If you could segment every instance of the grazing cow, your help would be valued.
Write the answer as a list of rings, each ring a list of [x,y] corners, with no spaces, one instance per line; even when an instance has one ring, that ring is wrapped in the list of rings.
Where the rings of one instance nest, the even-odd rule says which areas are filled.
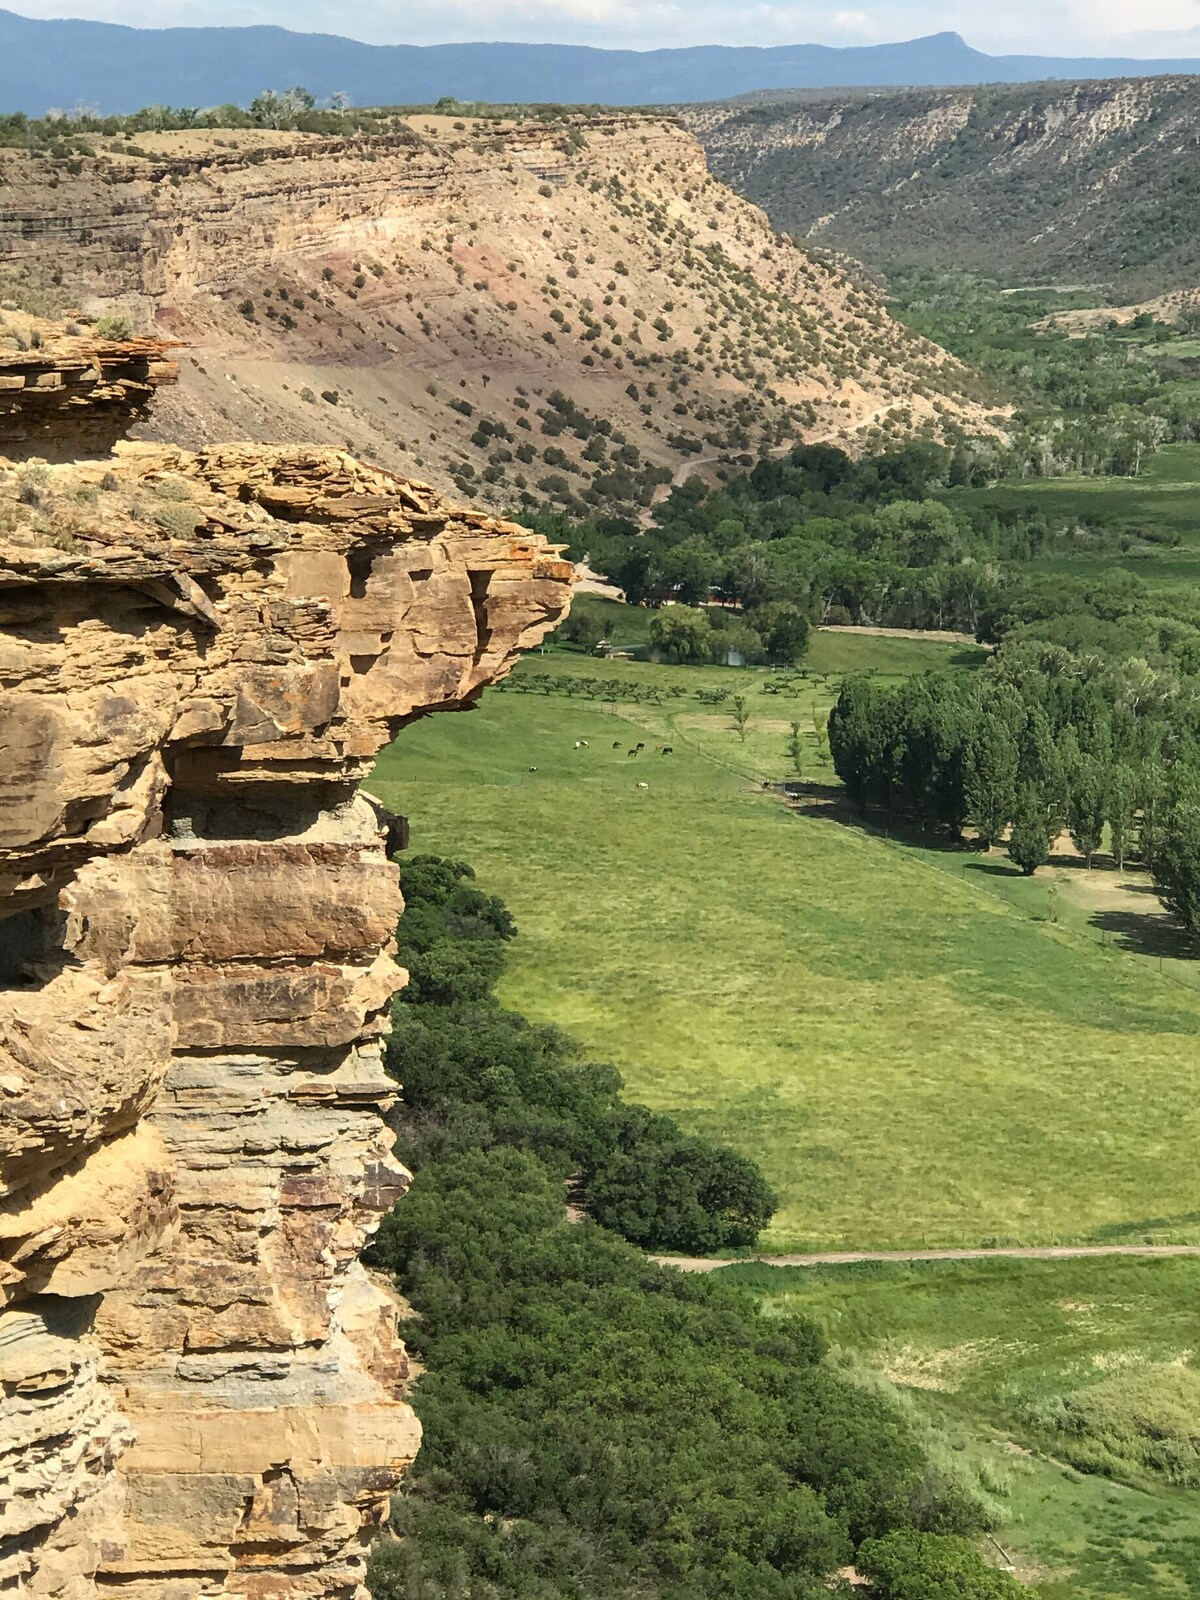
[[[636,748],[632,748],[627,751],[627,756],[631,758],[635,758],[638,754],[638,750]]]
[[[640,752],[645,748],[644,742],[639,742],[635,748]]]
[[[670,756],[673,752],[673,747],[667,746],[662,747],[662,756]]]
[[[648,790],[650,785],[646,782],[639,781],[636,786],[638,790]]]
[[[612,746],[613,750],[619,750],[622,746],[622,741],[618,740],[614,740]]]
[[[529,771],[531,773],[536,773],[538,769],[536,766],[530,766]]]
[[[578,742],[581,747],[586,749],[590,747],[589,740],[583,739]]]
[[[573,748],[578,751],[582,746],[582,742],[577,739],[574,743]]]

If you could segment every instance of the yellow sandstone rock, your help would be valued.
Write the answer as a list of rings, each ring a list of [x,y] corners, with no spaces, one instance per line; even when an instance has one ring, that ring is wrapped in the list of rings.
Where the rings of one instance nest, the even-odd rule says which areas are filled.
[[[401,895],[389,855],[404,829],[358,789],[377,752],[413,717],[467,706],[566,610],[571,569],[538,535],[446,504],[431,490],[329,449],[230,446],[198,454],[141,444],[86,463],[18,465],[0,475],[0,1582],[70,1600],[113,1589],[134,1600],[351,1595],[362,1582],[367,1538],[419,1444],[393,1296],[357,1260],[365,1241],[408,1183],[381,1117],[397,1089],[381,1067],[389,1001],[406,977],[391,957]],[[27,402],[29,362],[3,357],[0,378],[22,375],[22,389],[0,389],[0,445],[25,458],[34,426],[66,453],[68,412]],[[92,391],[108,398],[103,426],[82,407],[79,453],[88,456],[118,410],[127,418],[146,398],[114,397],[135,368],[158,381],[162,354],[143,341],[105,355]],[[74,367],[45,396],[80,393]]]

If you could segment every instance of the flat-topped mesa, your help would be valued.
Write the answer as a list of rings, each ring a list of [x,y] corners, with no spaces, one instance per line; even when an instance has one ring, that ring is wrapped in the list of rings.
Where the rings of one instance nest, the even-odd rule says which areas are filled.
[[[169,344],[156,338],[109,339],[79,328],[67,333],[62,326],[19,314],[0,315],[0,453],[14,460],[34,456],[55,461],[106,455],[147,412],[158,385],[175,380],[178,367],[168,359]]]
[[[465,707],[566,611],[571,569],[539,535],[446,505],[431,491],[333,451],[235,446],[200,454],[139,445],[94,465],[25,465],[0,475],[0,1182],[0,1468],[0,1582],[71,1600],[109,1586],[139,1600],[351,1595],[362,1582],[366,1539],[418,1444],[393,1298],[358,1262],[363,1243],[406,1184],[381,1117],[396,1088],[381,1067],[389,1000],[406,977],[391,958],[399,901],[393,820],[357,790],[376,753],[403,724],[432,710]]]

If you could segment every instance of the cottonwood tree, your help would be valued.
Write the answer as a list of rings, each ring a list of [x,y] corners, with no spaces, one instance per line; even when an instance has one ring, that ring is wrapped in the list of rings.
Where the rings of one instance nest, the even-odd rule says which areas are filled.
[[[1193,797],[1176,804],[1169,814],[1151,864],[1151,877],[1165,907],[1180,923],[1193,940],[1200,939],[1200,803]]]
[[[984,845],[989,847],[1000,840],[1014,813],[1019,755],[1016,741],[1005,722],[995,713],[984,716],[973,732],[966,750],[965,797],[968,815],[974,822]]]

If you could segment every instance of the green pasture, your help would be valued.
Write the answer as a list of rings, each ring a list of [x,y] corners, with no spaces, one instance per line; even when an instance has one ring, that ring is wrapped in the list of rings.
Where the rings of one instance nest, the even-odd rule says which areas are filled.
[[[995,508],[1016,507],[1040,510],[1062,519],[1101,520],[1129,537],[1129,549],[1049,556],[1031,563],[1032,570],[1094,577],[1117,566],[1134,573],[1156,588],[1196,587],[1200,592],[1200,444],[1181,444],[1164,447],[1148,457],[1138,478],[1099,477],[1034,479],[1005,483],[986,490],[953,491],[949,497]]]
[[[1044,1600],[1168,1600],[1200,1593],[1200,1457],[1196,1442],[1200,1384],[1200,1259],[1103,1258],[1056,1261],[1012,1260],[863,1265],[843,1268],[783,1269],[744,1265],[723,1272],[762,1297],[769,1314],[801,1313],[815,1320],[861,1381],[890,1383],[927,1424],[944,1458],[976,1472],[996,1498],[998,1544]]]
[[[795,809],[761,790],[761,778],[786,775],[789,721],[809,730],[850,666],[891,672],[981,655],[934,643],[818,634],[808,672],[779,695],[765,692],[778,674],[607,662],[552,652],[522,662],[522,677],[597,675],[625,684],[614,702],[508,687],[488,692],[476,713],[422,720],[382,756],[371,787],[412,821],[413,848],[463,856],[512,907],[520,929],[500,993],[514,1008],[567,1027],[591,1055],[617,1063],[632,1095],[678,1116],[689,1128],[729,1140],[761,1161],[783,1202],[766,1244],[777,1248],[1200,1238],[1193,1169],[1200,1142],[1200,994],[1160,978],[1151,966],[1115,958],[1067,923],[1035,923],[1024,909],[841,820],[833,782],[806,733],[811,795]],[[699,704],[694,692],[713,684],[746,694],[752,717],[743,743],[724,705]]]

